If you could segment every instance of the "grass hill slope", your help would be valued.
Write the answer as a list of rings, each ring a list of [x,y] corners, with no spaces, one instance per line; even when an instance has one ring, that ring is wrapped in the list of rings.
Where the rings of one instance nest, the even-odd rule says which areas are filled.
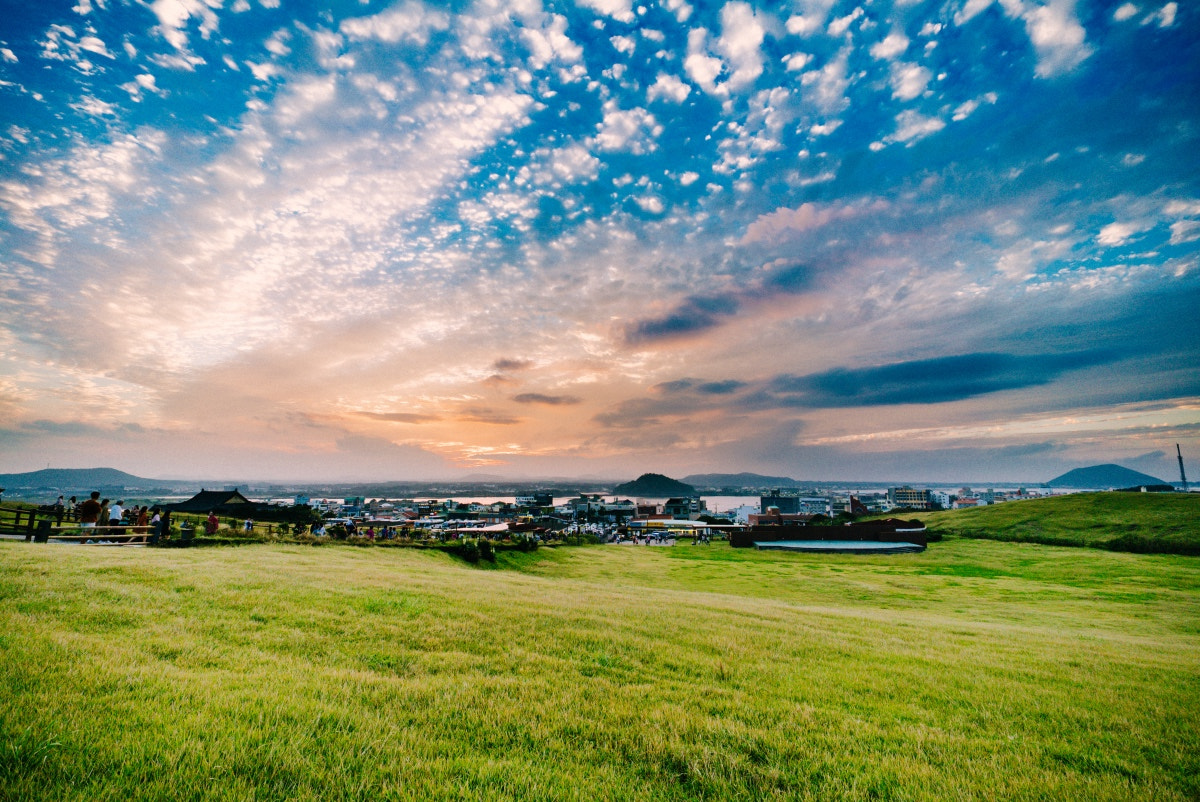
[[[950,536],[1069,546],[1083,546],[1128,552],[1200,555],[1200,494],[1155,494],[1103,492],[1071,494],[1024,501],[1009,502],[970,509],[924,513],[919,515],[932,533]]]
[[[189,550],[113,549],[0,542],[0,799],[121,800],[583,799],[594,800],[777,799],[813,800],[1076,799],[1183,800],[1200,798],[1200,681],[1200,560],[1073,550],[955,539],[918,554],[889,557],[784,554],[713,547],[642,548],[611,546],[504,555],[510,570],[477,570],[440,553],[343,547],[254,546]]]

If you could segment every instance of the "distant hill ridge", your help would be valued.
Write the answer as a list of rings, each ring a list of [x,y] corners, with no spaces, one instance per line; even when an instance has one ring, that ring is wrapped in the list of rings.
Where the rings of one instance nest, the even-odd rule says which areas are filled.
[[[766,476],[748,472],[730,474],[722,473],[696,474],[686,476],[680,481],[699,487],[730,487],[734,488],[753,487],[789,488],[802,486],[800,482],[789,477]]]
[[[1168,484],[1161,479],[1115,464],[1105,464],[1071,470],[1045,483],[1050,487],[1097,489],[1122,488],[1144,485],[1159,485]]]
[[[12,474],[0,474],[0,485],[11,490],[20,488],[39,489],[57,489],[70,492],[112,487],[157,487],[163,485],[162,481],[143,478],[112,468],[91,468],[89,469],[44,469],[31,472]]]

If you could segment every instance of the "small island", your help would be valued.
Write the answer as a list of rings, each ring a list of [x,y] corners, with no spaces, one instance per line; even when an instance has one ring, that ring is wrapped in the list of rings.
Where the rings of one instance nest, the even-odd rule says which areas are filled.
[[[689,497],[697,495],[697,490],[693,486],[660,474],[649,473],[639,476],[636,480],[618,485],[614,488],[614,494],[641,497]]]

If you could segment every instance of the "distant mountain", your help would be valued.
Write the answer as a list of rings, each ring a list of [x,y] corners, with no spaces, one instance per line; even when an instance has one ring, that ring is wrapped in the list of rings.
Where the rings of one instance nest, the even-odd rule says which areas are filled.
[[[89,469],[45,469],[31,472],[14,474],[0,474],[0,486],[15,495],[22,491],[52,491],[76,495],[94,490],[113,489],[140,489],[159,488],[173,483],[139,477],[113,468],[93,468]]]
[[[648,473],[644,474],[633,481],[617,485],[613,490],[614,494],[639,497],[679,497],[696,495],[696,489],[692,485],[681,482],[659,474]]]
[[[725,488],[765,488],[790,488],[802,486],[798,481],[788,477],[765,476],[753,473],[743,472],[734,474],[695,474],[684,477],[681,481],[700,487]]]
[[[1102,489],[1113,488],[1122,488],[1143,485],[1157,485],[1166,484],[1161,479],[1114,464],[1106,464],[1075,469],[1045,483],[1050,487]]]

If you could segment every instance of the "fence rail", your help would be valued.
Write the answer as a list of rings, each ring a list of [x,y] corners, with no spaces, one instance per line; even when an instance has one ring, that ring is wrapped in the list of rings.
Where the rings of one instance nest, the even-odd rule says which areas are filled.
[[[30,541],[38,529],[40,521],[51,522],[52,518],[40,513],[36,509],[16,508],[0,506],[0,534],[15,535],[24,535],[26,541]]]

